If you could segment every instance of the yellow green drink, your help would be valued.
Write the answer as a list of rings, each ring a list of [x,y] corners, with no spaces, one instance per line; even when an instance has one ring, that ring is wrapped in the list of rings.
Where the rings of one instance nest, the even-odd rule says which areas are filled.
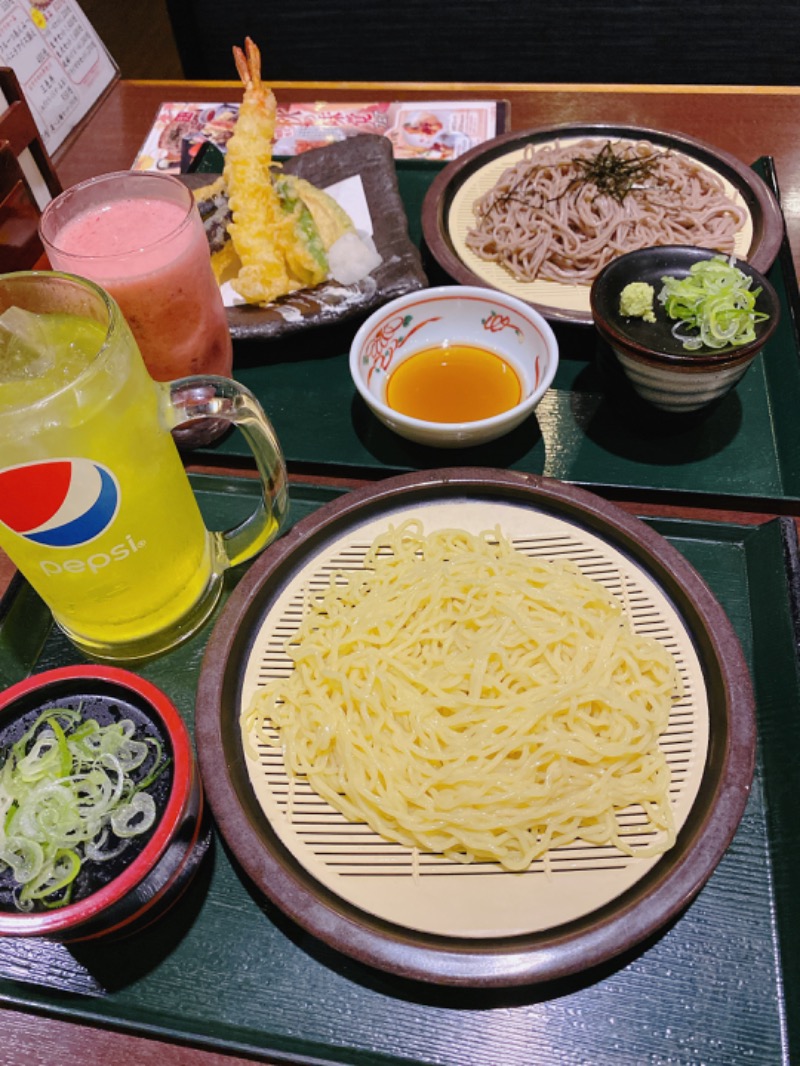
[[[129,329],[111,299],[90,283],[60,275],[30,275],[0,277],[0,544],[50,606],[58,623],[79,646],[96,657],[123,659],[144,656],[174,644],[195,630],[211,611],[219,593],[222,573],[233,561],[226,552],[224,536],[207,532],[170,430],[181,419],[171,398],[171,385],[154,382],[147,373]],[[275,536],[286,503],[271,494],[269,508],[250,547],[250,555]],[[213,389],[217,379],[188,379],[182,385]],[[24,303],[37,305],[36,315],[18,313]],[[8,288],[14,289],[13,312],[7,313]],[[8,323],[17,332],[9,352]],[[63,304],[68,310],[37,310]],[[236,384],[219,378],[224,388]],[[49,287],[48,300],[40,296]]]

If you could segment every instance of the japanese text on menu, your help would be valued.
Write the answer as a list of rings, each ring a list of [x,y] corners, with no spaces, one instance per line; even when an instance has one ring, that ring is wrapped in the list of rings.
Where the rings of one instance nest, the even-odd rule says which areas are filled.
[[[12,67],[17,77],[46,147],[51,153],[87,113],[116,75],[116,66],[78,5],[71,0],[0,0],[0,65]]]

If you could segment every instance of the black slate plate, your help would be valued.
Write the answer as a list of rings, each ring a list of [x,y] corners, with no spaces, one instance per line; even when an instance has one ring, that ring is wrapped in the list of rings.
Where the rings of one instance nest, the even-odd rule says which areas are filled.
[[[383,261],[373,273],[356,285],[347,286],[326,282],[312,289],[300,290],[265,306],[238,305],[228,308],[229,331],[235,340],[260,340],[284,336],[313,327],[336,323],[360,316],[402,294],[425,287],[427,282],[418,250],[409,238],[407,218],[398,187],[391,143],[384,136],[364,134],[289,158],[282,162],[282,169],[323,188],[357,175],[361,178],[373,225],[373,239]],[[195,190],[209,184],[215,179],[212,174],[181,175],[181,179]]]

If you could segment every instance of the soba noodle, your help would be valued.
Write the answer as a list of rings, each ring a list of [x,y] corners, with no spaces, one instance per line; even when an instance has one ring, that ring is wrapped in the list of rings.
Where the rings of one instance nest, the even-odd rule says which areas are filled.
[[[589,284],[609,261],[622,253],[652,245],[695,245],[732,254],[736,235],[748,219],[745,210],[727,196],[721,179],[685,155],[655,148],[650,142],[609,142],[589,139],[569,145],[527,147],[523,159],[506,169],[494,186],[473,204],[477,223],[466,235],[466,245],[481,259],[499,263],[522,281],[544,279],[563,283]],[[592,180],[593,162],[602,155],[612,168],[639,170],[639,178],[621,190],[606,182]]]
[[[365,570],[335,575],[326,591],[311,599],[297,633],[287,644],[292,673],[257,690],[241,724],[252,753],[260,743],[282,746],[289,775],[305,777],[316,792],[351,821],[365,823],[384,838],[462,861],[495,861],[510,870],[523,870],[550,849],[577,841],[614,846],[628,855],[659,854],[675,842],[668,792],[670,772],[659,744],[677,687],[677,671],[670,653],[652,638],[634,633],[617,598],[568,562],[530,558],[514,548],[498,530],[477,535],[450,529],[426,534],[413,520],[376,538],[365,559]],[[634,831],[620,822],[620,812],[633,806],[637,822]]]

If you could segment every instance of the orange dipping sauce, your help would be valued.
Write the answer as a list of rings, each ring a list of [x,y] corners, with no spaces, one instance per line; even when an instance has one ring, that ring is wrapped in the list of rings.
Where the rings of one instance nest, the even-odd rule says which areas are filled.
[[[386,396],[387,405],[399,413],[425,421],[444,423],[470,422],[492,417],[513,408],[522,398],[522,386],[516,371],[502,358],[489,350],[469,345],[455,344],[447,347],[438,346],[422,350],[401,363],[389,374]]]

